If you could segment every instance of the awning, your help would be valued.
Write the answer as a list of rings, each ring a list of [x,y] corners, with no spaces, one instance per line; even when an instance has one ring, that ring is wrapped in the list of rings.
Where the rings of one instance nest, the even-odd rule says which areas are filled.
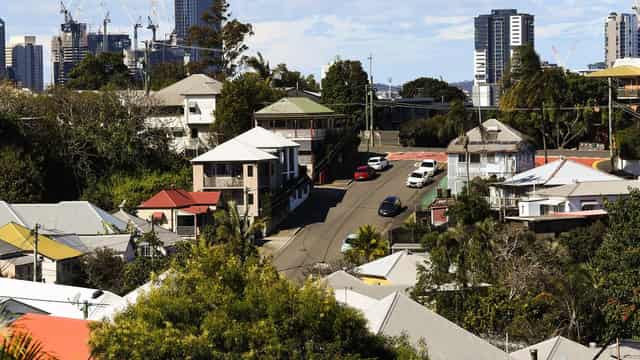
[[[187,208],[179,209],[182,211],[196,215],[205,214],[209,211],[209,207],[207,206],[191,206]]]
[[[162,221],[164,218],[164,213],[159,211],[160,212],[153,212],[152,217],[153,221]]]
[[[542,205],[557,206],[565,202],[565,200],[555,199],[549,199],[541,202]]]

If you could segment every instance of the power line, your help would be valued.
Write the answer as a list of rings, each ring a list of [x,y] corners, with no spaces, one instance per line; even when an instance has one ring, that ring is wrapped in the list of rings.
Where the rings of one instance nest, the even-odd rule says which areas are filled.
[[[61,303],[77,305],[84,305],[85,303],[80,301],[60,300],[44,299],[24,297],[12,296],[6,296],[6,298],[13,299],[31,301],[43,302],[54,303]],[[87,303],[90,306],[110,306],[114,304],[102,303]]]

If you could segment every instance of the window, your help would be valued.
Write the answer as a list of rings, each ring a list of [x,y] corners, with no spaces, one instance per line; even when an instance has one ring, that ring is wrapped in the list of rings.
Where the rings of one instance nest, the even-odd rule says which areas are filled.
[[[198,114],[199,112],[199,110],[197,104],[193,102],[190,102],[189,105],[189,112],[192,114]]]
[[[290,172],[294,172],[295,171],[294,158],[294,150],[295,149],[291,148],[289,150],[289,159],[288,157],[289,163],[289,170]]]
[[[254,203],[254,194],[249,193],[247,199],[248,205],[253,205]]]
[[[254,175],[253,176],[253,171],[254,167],[252,165],[248,165],[247,170],[247,176],[249,177],[253,177]]]
[[[190,128],[191,132],[190,134],[192,139],[194,139],[198,138],[198,129],[196,128]]]
[[[458,162],[462,163],[465,162],[466,162],[466,155],[464,154],[458,154]]]
[[[470,162],[473,163],[480,163],[480,154],[470,154]]]
[[[487,156],[487,163],[489,163],[494,164],[496,161],[496,157],[495,153],[488,153]]]

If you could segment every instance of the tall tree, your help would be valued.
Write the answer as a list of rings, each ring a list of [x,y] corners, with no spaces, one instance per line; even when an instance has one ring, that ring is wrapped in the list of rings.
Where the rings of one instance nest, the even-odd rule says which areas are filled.
[[[151,90],[157,91],[187,77],[187,69],[184,64],[176,62],[167,62],[151,66]]]
[[[66,86],[72,89],[81,90],[100,90],[104,88],[117,89],[125,89],[131,86],[131,80],[129,70],[123,61],[123,55],[114,53],[101,53],[96,56],[91,54],[87,55],[71,72],[69,76],[70,78]]]
[[[405,98],[426,97],[431,97],[438,101],[444,100],[445,102],[449,102],[455,99],[463,101],[466,97],[463,91],[456,87],[450,86],[447,82],[432,78],[422,77],[405,83],[400,91],[400,95]]]
[[[251,68],[263,79],[267,80],[271,79],[272,73],[270,65],[268,61],[263,56],[259,51],[257,54],[258,55],[247,58],[246,62],[247,66]]]
[[[367,74],[363,69],[360,61],[346,60],[337,60],[329,69],[325,77],[322,81],[322,102],[336,111],[347,115],[351,117],[353,121],[357,121],[363,118],[364,114],[364,108],[363,104],[365,99],[365,86],[369,83]]]
[[[200,60],[191,65],[191,72],[213,72],[219,80],[236,75],[238,64],[244,60],[242,55],[248,48],[245,42],[247,37],[253,35],[253,29],[251,24],[242,22],[231,18],[230,6],[227,0],[215,0],[211,8],[202,17],[204,25],[190,27],[187,41],[191,45],[212,49],[220,49],[220,52],[203,50],[199,51]]]

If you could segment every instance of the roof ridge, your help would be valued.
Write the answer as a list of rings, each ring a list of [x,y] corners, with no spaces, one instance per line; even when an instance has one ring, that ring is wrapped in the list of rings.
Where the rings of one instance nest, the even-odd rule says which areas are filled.
[[[383,319],[379,326],[376,330],[376,334],[380,334],[383,330],[389,321],[392,313],[398,303],[400,296],[400,292],[396,291],[391,295],[393,295],[393,299],[387,310]]]
[[[550,181],[553,177],[555,177],[562,168],[566,164],[567,160],[568,159],[561,159],[561,161],[558,165],[557,167],[542,184],[543,185]]]
[[[25,222],[15,211],[12,206],[12,205],[5,201],[0,201],[0,203],[4,204],[5,206],[8,210],[14,217],[14,218],[18,220],[20,224],[21,225],[26,227],[27,226]]]

